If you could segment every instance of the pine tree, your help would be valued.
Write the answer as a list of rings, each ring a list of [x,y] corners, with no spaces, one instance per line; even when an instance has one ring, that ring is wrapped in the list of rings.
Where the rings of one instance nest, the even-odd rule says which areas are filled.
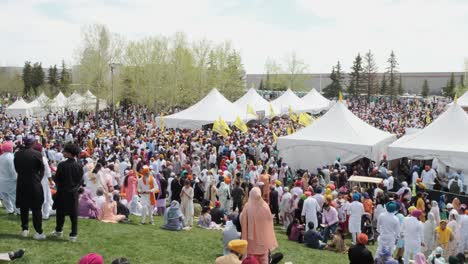
[[[398,85],[398,93],[399,95],[403,95],[404,94],[404,90],[402,81],[402,77],[400,73]]]
[[[386,78],[386,74],[384,73],[382,78],[381,81],[380,90],[380,94],[383,95],[387,94],[388,90],[387,80]]]
[[[362,58],[359,53],[358,54],[355,59],[351,68],[350,79],[348,89],[348,93],[352,96],[356,97],[360,94],[364,92],[365,88],[364,89],[363,78],[364,74],[363,71],[362,62]]]
[[[267,71],[266,75],[265,88],[264,86],[265,90],[271,90],[270,75],[269,71],[268,73]]]
[[[456,83],[454,73],[452,73],[449,80],[448,80],[446,85],[442,90],[442,92],[443,96],[448,97],[453,99],[455,95],[455,91]]]
[[[324,96],[330,98],[338,97],[339,93],[343,91],[343,89],[342,85],[343,79],[341,69],[341,65],[339,61],[336,66],[332,67],[332,73],[330,74],[330,78],[333,82],[323,89],[324,93]]]
[[[26,61],[24,66],[23,69],[22,78],[24,86],[24,95],[28,96],[32,88],[32,69],[31,62],[27,61]]]
[[[55,64],[54,66],[50,66],[48,72],[47,81],[50,86],[51,87],[54,92],[56,87],[57,89],[59,82],[58,74],[58,70]]]
[[[463,73],[460,77],[460,81],[459,84],[463,89],[465,86],[465,77]]]
[[[31,85],[35,95],[37,96],[38,92],[38,88],[44,84],[45,75],[42,66],[42,65],[43,64],[35,62],[32,69],[32,78]]]
[[[429,87],[427,79],[425,79],[422,87],[421,96],[426,97],[429,95]]]
[[[394,96],[398,93],[397,88],[398,84],[397,83],[398,63],[396,59],[396,57],[393,50],[392,51],[388,60],[386,61],[390,64],[387,68],[388,80],[388,91],[390,95]]]
[[[60,77],[60,89],[63,93],[64,92],[68,90],[68,87],[71,82],[71,76],[70,72],[66,69],[66,66],[64,60],[62,60],[62,63]]]
[[[263,82],[263,78],[262,78],[259,84],[259,85],[258,89],[261,90],[265,90],[264,83]]]
[[[367,97],[368,102],[370,102],[370,96],[378,93],[378,87],[377,66],[374,57],[370,50],[364,55],[364,72],[363,83],[365,87],[366,91]]]

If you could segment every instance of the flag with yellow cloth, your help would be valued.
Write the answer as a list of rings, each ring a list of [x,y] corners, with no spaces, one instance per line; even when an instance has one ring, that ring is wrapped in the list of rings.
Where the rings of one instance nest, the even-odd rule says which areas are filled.
[[[339,102],[343,102],[343,96],[341,91],[339,91],[338,98]]]
[[[241,132],[246,133],[248,130],[247,125],[241,120],[239,116],[238,115],[234,123],[234,126],[238,128]]]
[[[247,104],[247,114],[250,114],[256,117],[257,119],[258,117],[252,106],[249,104]]]
[[[275,115],[273,107],[271,103],[270,104],[270,118],[273,118]]]
[[[212,130],[217,133],[223,136],[227,136],[228,134],[226,130],[222,127],[218,120],[215,120],[213,123],[213,128]]]
[[[278,137],[274,131],[271,133],[273,134],[273,138],[274,142],[276,142],[278,138]]]
[[[426,113],[426,125],[430,124],[431,122],[431,118],[429,110],[427,110]]]
[[[229,128],[229,127],[227,123],[222,119],[222,117],[219,118],[219,123],[224,130],[229,134],[233,131]]]
[[[161,131],[165,131],[165,124],[164,119],[164,115],[161,111],[160,118],[160,129]]]
[[[307,126],[311,124],[312,122],[312,118],[309,114],[305,113],[301,113],[299,116],[299,120],[298,123],[304,126]]]
[[[286,129],[288,135],[289,135],[295,132],[295,130],[293,126],[291,125],[292,126],[288,126]]]
[[[290,118],[292,121],[297,122],[297,118],[298,120],[297,116],[293,111],[292,107],[290,106],[289,105],[289,110],[288,108]]]

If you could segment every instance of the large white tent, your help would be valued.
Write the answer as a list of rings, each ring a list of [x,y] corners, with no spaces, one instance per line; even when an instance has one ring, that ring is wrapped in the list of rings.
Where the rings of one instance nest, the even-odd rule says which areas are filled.
[[[32,110],[30,105],[21,98],[20,98],[12,104],[6,108],[5,112],[7,116],[14,117],[19,117],[19,116],[23,117],[32,115]]]
[[[44,93],[40,93],[42,94],[34,100],[29,104],[32,111],[32,114],[36,116],[43,116],[47,114],[48,112],[49,105],[51,102],[51,101]]]
[[[458,99],[457,101],[458,105],[465,109],[468,109],[468,91],[466,92],[459,98]]]
[[[406,157],[425,160],[437,158],[441,163],[457,169],[463,169],[466,174],[468,171],[468,114],[462,109],[458,103],[454,103],[441,115],[425,128],[415,133],[407,135],[392,143],[389,147],[389,159],[396,159]]]
[[[166,127],[173,128],[177,128],[198,129],[205,125],[210,124],[221,117],[223,119],[228,123],[233,123],[238,116],[245,121],[248,119],[245,118],[245,109],[241,109],[225,98],[218,90],[214,88],[210,92],[210,93],[197,103],[186,109],[177,113],[164,117],[164,123]],[[160,117],[157,117],[158,123],[160,122]]]
[[[300,130],[293,134],[279,138],[277,144],[280,155],[289,165],[295,168],[305,168],[313,170],[319,166],[330,164],[339,156],[342,163],[348,163],[366,157],[372,160],[379,161],[386,152],[387,146],[395,140],[396,136],[378,129],[366,123],[349,111],[343,102],[337,102],[326,114],[315,121],[310,125]]]
[[[96,96],[92,94],[88,89],[83,96],[82,107],[79,109],[91,110],[95,109],[97,98]],[[102,110],[107,107],[107,104],[105,100],[101,99],[99,101],[99,109]]]
[[[310,107],[310,111],[315,114],[316,113],[320,113],[321,111],[329,109],[331,105],[331,101],[326,98],[319,93],[315,88],[311,88],[313,89],[303,97],[301,99],[306,105]]]
[[[61,92],[60,91],[57,95],[52,101],[50,105],[52,111],[63,111],[67,106],[67,97]]]
[[[83,108],[84,106],[85,101],[85,97],[81,96],[80,94],[75,91],[67,98],[67,108],[71,109],[72,110],[79,110]]]
[[[295,113],[309,112],[311,109],[311,107],[304,103],[292,90],[288,89],[287,89],[281,96],[276,99],[272,101],[272,105],[281,112],[280,113],[280,114],[284,114],[288,113],[289,108],[291,107]],[[279,113],[274,113],[277,114]]]
[[[269,116],[270,112],[270,104],[276,114],[279,114],[280,110],[275,108],[272,104],[259,95],[254,88],[250,88],[243,96],[233,103],[245,112],[243,114],[241,117],[247,117],[251,116],[247,114],[247,106],[250,105],[253,109],[255,112],[259,112],[263,111],[265,116]]]

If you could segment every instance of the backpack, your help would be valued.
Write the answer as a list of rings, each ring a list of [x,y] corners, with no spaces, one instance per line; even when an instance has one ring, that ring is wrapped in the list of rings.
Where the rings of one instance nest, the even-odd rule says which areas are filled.
[[[456,194],[460,193],[460,187],[458,183],[458,180],[454,180],[451,185],[450,188],[450,192],[454,193],[458,193]]]

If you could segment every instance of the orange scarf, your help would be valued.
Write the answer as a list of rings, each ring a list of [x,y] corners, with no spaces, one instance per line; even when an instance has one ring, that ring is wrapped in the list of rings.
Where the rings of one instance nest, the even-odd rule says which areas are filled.
[[[151,192],[149,195],[150,195],[150,201],[153,206],[156,205],[156,201],[154,193]],[[149,186],[151,190],[154,188],[154,179],[151,175],[149,178]],[[146,185],[147,184],[144,175],[142,178],[143,182]]]

